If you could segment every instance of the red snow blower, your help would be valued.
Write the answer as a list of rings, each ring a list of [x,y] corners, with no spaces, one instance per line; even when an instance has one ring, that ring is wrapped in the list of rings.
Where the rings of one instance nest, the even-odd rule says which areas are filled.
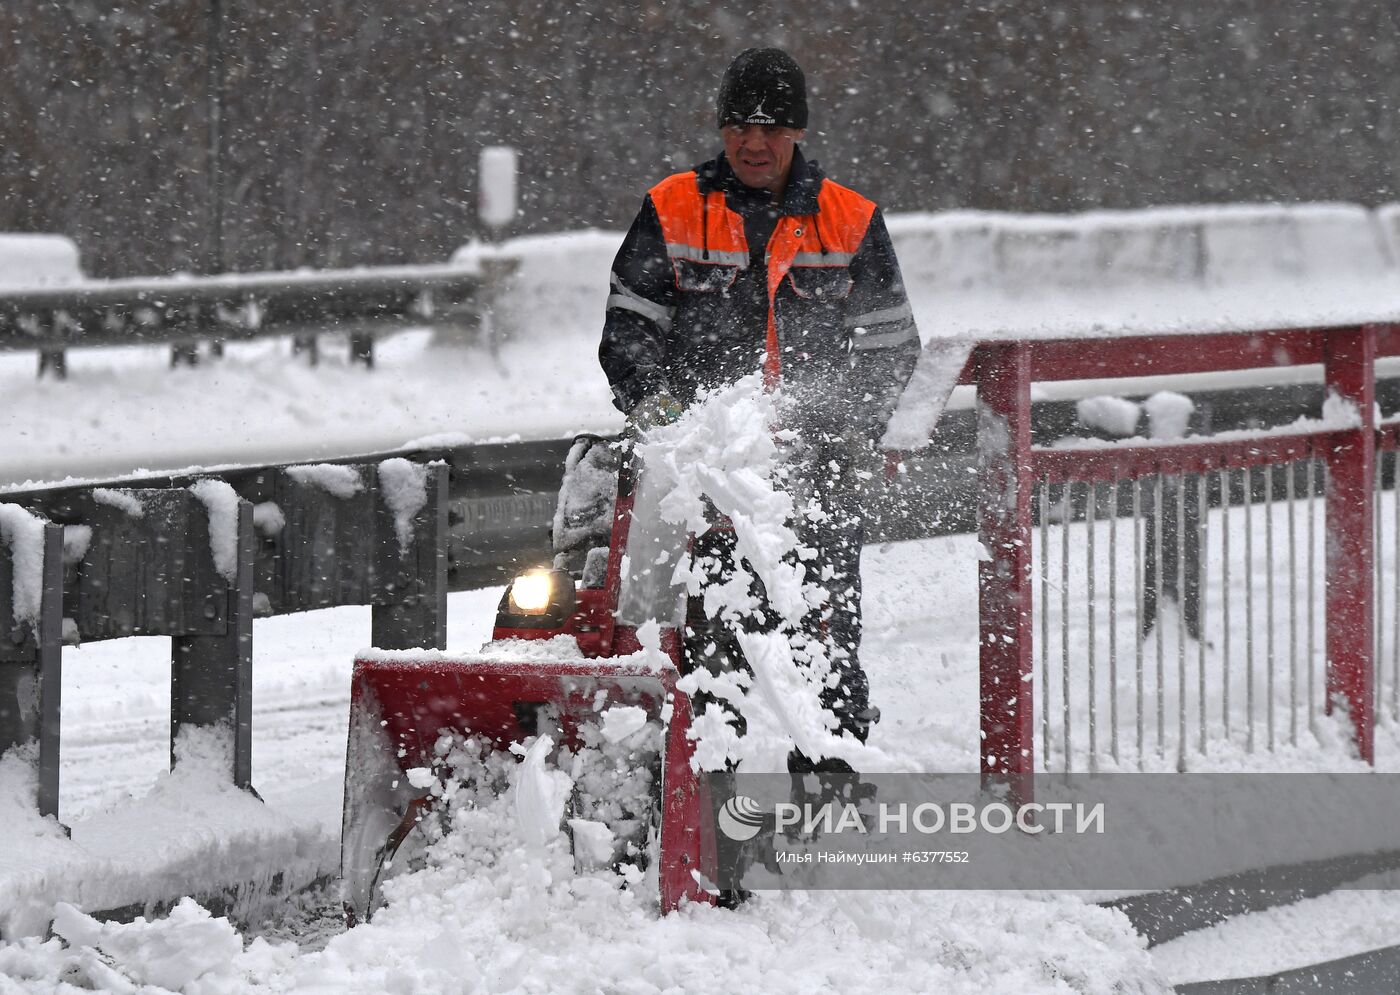
[[[690,702],[676,687],[682,648],[677,626],[661,629],[661,646],[670,660],[661,666],[645,662],[636,628],[619,617],[634,496],[634,473],[618,447],[597,436],[579,436],[569,454],[553,530],[554,564],[516,576],[501,598],[491,644],[475,657],[430,651],[401,651],[367,655],[354,665],[343,813],[342,874],[344,907],[349,923],[367,920],[379,900],[379,881],[400,847],[438,802],[423,769],[441,770],[445,741],[467,739],[494,752],[546,731],[565,749],[578,748],[582,728],[613,708],[640,709],[662,728],[660,755],[629,757],[626,762],[650,766],[649,811],[634,821],[649,838],[628,852],[655,860],[660,909],[664,915],[687,901],[713,902],[705,871],[713,865],[713,838],[702,826],[700,782],[691,767]],[[654,617],[679,619],[675,611]]]

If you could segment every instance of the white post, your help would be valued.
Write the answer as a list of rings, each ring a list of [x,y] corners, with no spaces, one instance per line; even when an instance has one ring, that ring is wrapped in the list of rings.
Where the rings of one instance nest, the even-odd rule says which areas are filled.
[[[479,162],[479,218],[492,232],[492,241],[496,240],[502,229],[515,219],[517,211],[517,158],[515,149],[508,146],[489,146],[482,149]]]
[[[479,217],[489,233],[486,241],[497,242],[505,229],[515,218],[517,211],[517,156],[514,148],[507,146],[489,146],[482,149],[479,161]],[[500,285],[514,268],[488,251],[481,260],[482,284],[478,294],[478,312],[480,316],[480,335],[487,343],[493,357],[497,357],[501,335],[494,316],[496,295]]]

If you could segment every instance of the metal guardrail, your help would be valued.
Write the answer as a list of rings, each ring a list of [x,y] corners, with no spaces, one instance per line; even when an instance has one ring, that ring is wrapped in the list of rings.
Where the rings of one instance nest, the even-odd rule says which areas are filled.
[[[163,635],[172,637],[171,702],[172,764],[177,738],[188,727],[224,727],[232,736],[230,779],[240,787],[251,788],[251,677],[254,617],[359,603],[372,606],[372,643],[383,648],[445,648],[447,471],[444,464],[393,459],[325,467],[265,467],[234,473],[241,491],[225,480],[183,478],[64,488],[8,495],[22,510],[0,523],[8,533],[0,555],[0,752],[39,741],[30,759],[37,769],[40,813],[57,816],[62,644],[137,635]]]
[[[0,290],[0,350],[39,350],[39,374],[49,371],[61,378],[65,372],[65,348],[159,343],[173,347],[172,362],[193,362],[199,342],[221,343],[278,335],[291,335],[315,362],[317,335],[335,331],[350,335],[352,358],[372,366],[374,336],[409,327],[477,325],[501,283],[515,270],[518,260],[487,257],[477,269],[440,265],[351,270],[230,274],[214,276],[100,281],[29,290]]]

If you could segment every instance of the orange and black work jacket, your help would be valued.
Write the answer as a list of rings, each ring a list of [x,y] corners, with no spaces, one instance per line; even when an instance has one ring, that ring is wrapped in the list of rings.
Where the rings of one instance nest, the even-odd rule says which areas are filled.
[[[881,435],[918,356],[920,343],[890,240],[878,208],[866,198],[829,180],[797,150],[781,204],[775,207],[768,192],[744,187],[722,156],[691,171],[673,175],[652,188],[614,261],[600,356],[618,407],[625,412],[662,388],[688,404],[700,389],[725,385],[762,367],[770,383],[779,383],[800,430],[839,434],[854,428],[873,442]]]

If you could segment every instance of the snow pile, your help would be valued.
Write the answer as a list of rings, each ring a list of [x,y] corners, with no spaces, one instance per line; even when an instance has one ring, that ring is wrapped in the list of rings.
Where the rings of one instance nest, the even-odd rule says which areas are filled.
[[[427,502],[427,467],[400,457],[395,457],[381,462],[378,467],[379,488],[383,499],[393,516],[395,532],[401,557],[407,555],[413,536],[413,520]]]
[[[225,481],[209,478],[196,480],[188,489],[207,508],[210,543],[215,570],[231,584],[236,583],[238,562],[238,522],[240,499],[233,487]]]
[[[82,282],[83,278],[77,245],[70,237],[54,234],[32,234],[0,233],[0,289],[30,289],[65,286]]]
[[[144,517],[144,506],[135,496],[125,491],[108,488],[96,488],[91,491],[93,500],[97,503],[114,507],[122,511],[130,517],[139,518]]]
[[[275,538],[285,528],[286,522],[285,515],[278,504],[272,501],[262,501],[253,506],[253,525],[256,532],[264,538]]]
[[[601,716],[602,722],[601,733],[608,743],[619,743],[645,726],[647,721],[646,711],[639,706],[618,705],[607,709]]]
[[[41,609],[43,586],[44,532],[44,520],[15,504],[0,504],[0,540],[8,550],[13,569],[13,621],[36,625]]]
[[[316,827],[272,811],[253,795],[233,787],[229,776],[231,737],[226,730],[186,727],[176,745],[176,768],[159,776],[145,796],[122,800],[74,825],[74,839],[68,840],[54,822],[34,816],[32,773],[9,754],[0,763],[0,823],[6,827],[8,845],[0,851],[0,930],[6,939],[43,932],[58,901],[84,909],[103,910],[145,905],[157,899],[235,889],[234,908],[244,910],[260,904],[272,890],[306,884],[338,864],[337,843]]]
[[[65,566],[80,562],[86,555],[91,543],[92,529],[89,525],[63,525],[63,558]]]
[[[475,795],[452,808],[449,827],[427,852],[424,869],[388,881],[388,903],[371,923],[333,939],[324,952],[287,960],[272,983],[295,990],[316,987],[347,991],[568,991],[691,992],[860,990],[1166,993],[1142,944],[1121,915],[1066,897],[1043,900],[1007,895],[936,893],[758,895],[738,913],[694,905],[661,919],[650,891],[623,862],[620,870],[582,870],[558,827],[542,848],[526,845],[508,796]],[[503,771],[508,782],[527,776],[521,763]]]
[[[1148,417],[1150,437],[1157,440],[1180,440],[1186,438],[1189,432],[1190,420],[1195,411],[1194,402],[1188,397],[1175,391],[1159,391],[1151,396],[1144,402],[1143,407]],[[1119,435],[1130,435],[1129,431]]]
[[[1335,429],[1359,428],[1362,424],[1361,412],[1355,401],[1345,398],[1334,392],[1329,390],[1323,402],[1321,424],[1323,426]]]
[[[39,817],[37,806],[37,744],[32,742],[0,754],[0,826],[4,827],[5,845],[0,848],[0,883],[17,890],[38,891],[45,886],[46,868],[74,860],[82,852],[65,834],[56,819]],[[48,921],[49,908],[42,901],[0,900],[0,939],[41,932]]]
[[[784,485],[784,447],[796,441],[790,432],[773,430],[782,420],[779,397],[764,390],[756,373],[699,399],[673,424],[652,429],[636,447],[645,482],[638,487],[638,507],[643,487],[664,494],[656,510],[664,520],[697,537],[710,529],[710,507],[733,523],[735,555],[732,573],[724,583],[703,584],[707,565],[680,560],[674,572],[692,595],[703,595],[706,616],[723,622],[736,636],[750,670],[714,674],[700,667],[679,682],[683,691],[713,696],[734,710],[713,706],[695,719],[696,761],[702,769],[785,770],[788,752],[795,747],[811,758],[842,757],[857,767],[886,761],[883,754],[835,731],[836,719],[821,704],[820,693],[832,674],[824,646],[801,635],[803,617],[824,604],[823,589],[808,580],[802,561],[815,553],[799,545],[792,523],[796,514],[823,514],[818,508],[798,508]],[[761,605],[751,593],[761,583],[767,602]],[[735,716],[745,720],[742,735]]]
[[[1126,437],[1134,435],[1141,416],[1141,406],[1122,397],[1100,395],[1081,399],[1076,404],[1076,414],[1078,422],[1088,428],[1101,430],[1113,436]]]
[[[387,903],[371,922],[337,936],[319,953],[255,940],[240,950],[226,924],[186,902],[165,922],[99,926],[76,913],[61,913],[62,938],[0,946],[0,971],[36,992],[58,992],[61,980],[128,992],[139,982],[183,982],[188,993],[265,992],[423,993],[564,991],[689,992],[724,995],[737,991],[938,991],[958,995],[998,991],[1108,995],[1165,995],[1169,992],[1124,916],[1068,896],[1041,898],[979,893],[801,893],[757,896],[737,913],[693,905],[660,919],[651,890],[632,864],[583,868],[558,825],[540,847],[523,840],[509,791],[475,791],[457,781],[447,818],[415,868],[386,882]],[[526,768],[497,753],[479,772],[493,788],[517,785]],[[599,829],[573,830],[576,851],[581,835],[603,840],[606,819],[584,819]]]
[[[134,986],[147,984],[170,990],[183,990],[193,982],[219,972],[229,981],[231,962],[244,951],[241,939],[226,918],[214,918],[193,900],[186,897],[164,918],[148,922],[141,916],[129,925],[102,924],[67,903],[57,905],[53,931],[71,946],[100,951],[107,963],[124,965],[126,971],[86,972],[88,978],[115,992],[134,991]]]
[[[288,467],[286,471],[291,479],[304,486],[316,486],[337,498],[344,500],[351,498],[364,488],[356,467],[346,465],[321,463]]]

